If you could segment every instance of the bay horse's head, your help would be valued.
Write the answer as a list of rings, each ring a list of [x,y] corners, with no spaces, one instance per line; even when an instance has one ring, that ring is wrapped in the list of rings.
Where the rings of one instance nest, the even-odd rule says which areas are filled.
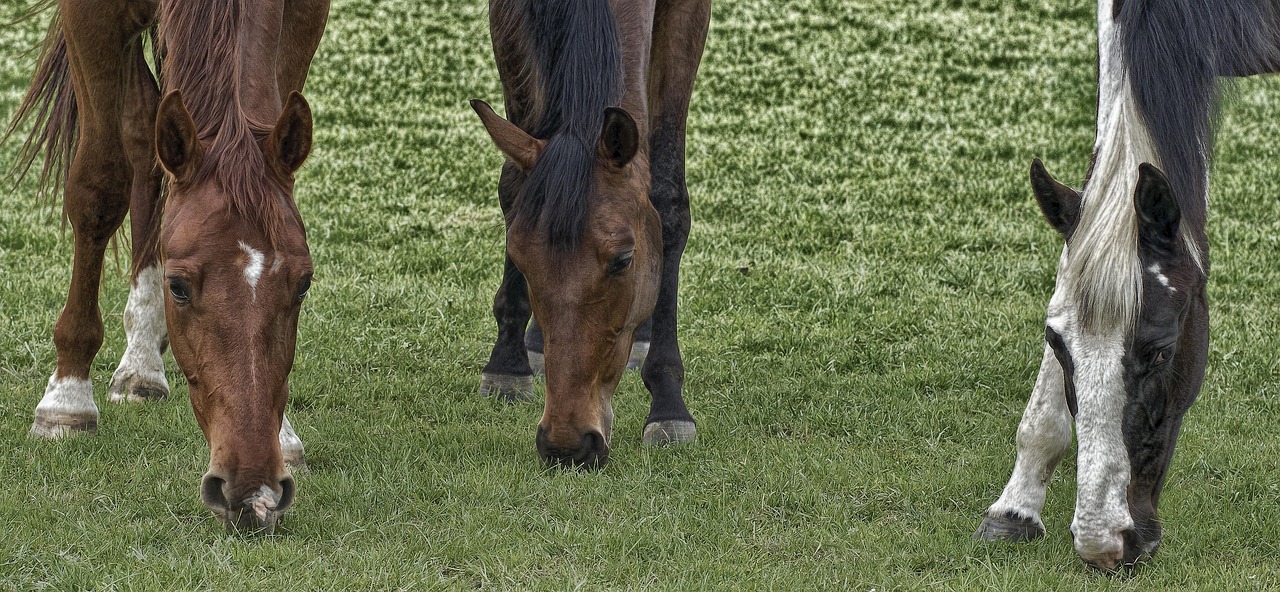
[[[201,483],[201,500],[231,528],[273,530],[277,519],[294,501],[295,483],[285,464],[278,439],[289,389],[288,376],[293,364],[299,310],[311,283],[312,263],[301,218],[293,199],[293,174],[310,153],[312,121],[308,103],[297,92],[290,94],[274,127],[262,138],[247,133],[236,146],[235,138],[201,138],[178,90],[165,96],[157,112],[155,140],[158,158],[171,177],[160,240],[166,296],[165,309],[173,353],[187,380],[194,413],[210,447],[210,466]]]
[[[1031,181],[1043,214],[1067,241],[1058,271],[1058,282],[1046,316],[1046,340],[1061,366],[1067,407],[1074,417],[1079,441],[1077,504],[1071,527],[1077,551],[1087,564],[1109,571],[1132,564],[1156,551],[1162,535],[1156,508],[1184,414],[1198,394],[1206,365],[1208,315],[1205,295],[1207,264],[1202,259],[1203,220],[1188,219],[1170,183],[1158,168],[1146,163],[1113,175],[1096,175],[1088,182],[1099,184],[1087,194],[1100,201],[1089,205],[1080,193],[1052,179],[1038,160],[1032,164]],[[1083,262],[1096,258],[1119,255],[1119,260],[1098,266],[1095,274]],[[1104,192],[1126,191],[1131,198],[1104,203]]]
[[[640,150],[642,140],[635,121],[624,109],[609,107],[600,118],[602,124],[589,135],[563,131],[546,140],[536,138],[494,113],[487,103],[472,101],[494,143],[508,158],[508,177],[521,183],[507,220],[507,252],[527,280],[531,309],[544,334],[546,400],[536,439],[537,449],[546,464],[593,468],[607,462],[613,414],[610,401],[628,361],[634,331],[652,312],[659,288],[662,251],[662,224],[649,199],[648,159]]]

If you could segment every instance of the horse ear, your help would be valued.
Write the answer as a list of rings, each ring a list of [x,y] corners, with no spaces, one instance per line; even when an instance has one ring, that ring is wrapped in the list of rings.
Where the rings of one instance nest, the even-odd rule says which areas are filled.
[[[635,156],[638,151],[640,139],[638,129],[634,120],[625,110],[615,107],[607,107],[605,111],[605,118],[598,146],[600,156],[606,161],[619,168],[626,166]]]
[[[1137,185],[1135,189],[1134,201],[1138,219],[1140,248],[1145,252],[1158,257],[1170,257],[1177,253],[1178,237],[1181,216],[1179,207],[1166,177],[1157,167],[1143,162],[1139,167]]]
[[[532,169],[545,145],[545,141],[533,137],[511,122],[497,115],[487,103],[478,99],[471,99],[470,104],[478,115],[495,145],[523,171],[527,172]]]
[[[176,179],[183,179],[198,165],[200,149],[195,124],[186,108],[180,90],[173,90],[163,98],[157,111],[155,127],[155,142],[157,155],[164,168]]]
[[[1031,164],[1030,179],[1034,194],[1042,212],[1048,221],[1064,238],[1070,235],[1078,221],[1081,203],[1081,195],[1073,189],[1054,180],[1038,158]]]
[[[289,174],[296,172],[309,155],[312,145],[313,120],[311,110],[307,101],[298,91],[292,91],[286,100],[284,107],[268,139],[267,147],[270,159],[281,166]]]

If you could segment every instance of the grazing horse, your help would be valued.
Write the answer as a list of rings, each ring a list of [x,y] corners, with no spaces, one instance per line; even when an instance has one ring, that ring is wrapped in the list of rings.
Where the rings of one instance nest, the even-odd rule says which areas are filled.
[[[1155,552],[1162,537],[1157,507],[1184,415],[1201,389],[1208,349],[1208,310],[1205,291],[1210,268],[1205,230],[1213,114],[1218,104],[1219,78],[1273,72],[1280,66],[1280,4],[1272,0],[1100,0],[1098,12],[1098,118],[1093,160],[1081,193],[1053,180],[1038,160],[1031,167],[1031,184],[1044,215],[1065,240],[1054,291],[1048,306],[1042,364],[1017,434],[1017,458],[1010,480],[997,501],[987,510],[976,539],[1025,541],[1045,534],[1040,516],[1049,477],[1071,444],[1073,417],[1078,441],[1077,499],[1071,528],[1077,553],[1087,564],[1107,571],[1131,565]]]
[[[499,333],[482,378],[481,391],[511,400],[531,395],[532,375],[524,338],[531,311],[541,329],[546,381],[546,401],[536,438],[537,451],[548,465],[595,467],[607,462],[613,413],[610,401],[629,359],[637,327],[652,316],[651,345],[640,374],[653,397],[642,440],[651,446],[694,440],[696,427],[682,396],[684,372],[675,330],[679,265],[690,227],[684,156],[687,111],[710,20],[710,0],[490,0],[492,41],[509,120],[499,117],[482,101],[471,102],[496,146],[507,156],[497,192],[507,223],[505,271],[493,305]]]
[[[162,398],[169,393],[161,355],[169,345],[188,382],[191,402],[210,449],[210,466],[200,485],[200,498],[229,528],[271,529],[294,499],[295,485],[285,460],[302,463],[302,446],[284,415],[300,305],[310,284],[312,266],[302,221],[293,199],[293,175],[310,151],[312,119],[301,89],[327,19],[329,0],[60,0],[32,84],[13,124],[32,117],[37,121],[18,168],[25,173],[41,153],[47,153],[41,178],[64,188],[63,213],[74,231],[74,259],[69,294],[54,331],[58,365],[35,412],[32,436],[50,438],[96,430],[98,414],[88,371],[104,337],[97,300],[105,249],[129,212],[132,216],[132,284],[124,316],[128,346],[108,388],[112,403]],[[163,95],[148,64],[147,45],[155,47]]]

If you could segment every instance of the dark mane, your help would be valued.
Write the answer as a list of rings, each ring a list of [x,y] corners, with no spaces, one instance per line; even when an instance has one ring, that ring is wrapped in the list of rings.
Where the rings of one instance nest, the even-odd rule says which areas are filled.
[[[1277,41],[1278,7],[1275,0],[1126,0],[1120,8],[1117,21],[1122,28],[1123,52],[1135,100],[1188,226],[1202,230],[1206,216],[1207,172],[1212,157],[1213,129],[1221,92],[1218,77],[1274,71],[1280,53]]]
[[[248,13],[254,0],[163,0],[160,7],[157,52],[161,59],[163,94],[176,89],[181,91],[185,104],[195,123],[200,139],[209,143],[198,171],[185,183],[195,183],[214,179],[228,196],[230,209],[274,237],[285,217],[284,206],[279,197],[285,186],[267,164],[258,143],[271,132],[274,122],[251,121],[241,103],[242,69],[254,66],[242,63],[240,35],[254,15]]]
[[[545,230],[553,247],[572,247],[579,243],[583,234],[596,161],[596,144],[603,124],[605,107],[619,105],[623,89],[621,48],[617,24],[608,0],[575,0],[553,1],[530,0],[525,5],[526,34],[534,49],[538,79],[543,81],[543,110],[534,116],[532,135],[549,140],[527,178],[511,214],[511,223]]]

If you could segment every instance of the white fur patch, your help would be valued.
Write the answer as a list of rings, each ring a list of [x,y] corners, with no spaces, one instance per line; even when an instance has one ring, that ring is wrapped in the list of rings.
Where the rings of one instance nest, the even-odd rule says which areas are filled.
[[[248,261],[245,266],[243,273],[245,279],[256,298],[256,286],[259,281],[264,268],[265,256],[262,252],[255,249],[244,242],[240,240],[239,247],[248,255]]]
[[[1160,284],[1171,292],[1175,292],[1178,290],[1171,285],[1167,277],[1162,272],[1162,267],[1158,262],[1148,267],[1147,270]]]
[[[1017,431],[1017,456],[1012,474],[1001,495],[988,511],[987,516],[1000,516],[1010,513],[1030,519],[1044,529],[1040,513],[1045,502],[1048,482],[1054,470],[1069,448],[1072,440],[1072,420],[1066,401],[1063,370],[1051,347],[1045,344],[1039,373]],[[1055,291],[1049,305],[1047,324],[1061,335],[1072,322],[1067,312],[1066,298],[1069,291],[1063,286],[1063,276],[1060,272]],[[1065,248],[1059,266],[1065,265],[1066,252]]]
[[[44,395],[37,406],[37,413],[46,412],[60,414],[92,416],[96,418],[98,414],[98,409],[94,401],[92,385],[89,379],[70,377],[57,378],[55,373],[48,381]]]
[[[167,328],[164,312],[163,273],[158,265],[153,265],[140,272],[133,282],[124,314],[124,325],[127,342],[126,350],[113,376],[110,389],[110,401],[117,402],[128,400],[132,388],[137,385],[167,393],[167,382],[164,372],[162,350],[167,338]]]
[[[284,415],[282,425],[278,437],[282,453],[288,460],[291,452],[301,457],[303,449],[303,443],[297,435],[292,427],[288,417]]]

